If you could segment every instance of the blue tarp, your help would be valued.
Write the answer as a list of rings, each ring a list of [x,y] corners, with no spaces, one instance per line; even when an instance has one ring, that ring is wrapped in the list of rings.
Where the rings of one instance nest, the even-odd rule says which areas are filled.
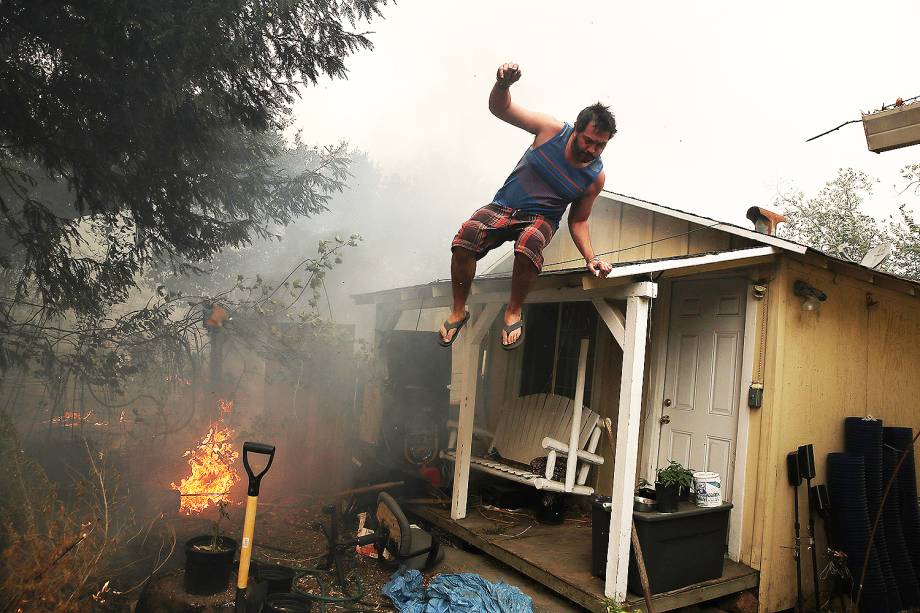
[[[416,570],[400,570],[394,574],[381,590],[383,594],[390,598],[400,613],[532,613],[532,600],[517,587],[502,583],[492,583],[475,573],[443,574],[433,578],[426,590],[423,584],[421,574]]]

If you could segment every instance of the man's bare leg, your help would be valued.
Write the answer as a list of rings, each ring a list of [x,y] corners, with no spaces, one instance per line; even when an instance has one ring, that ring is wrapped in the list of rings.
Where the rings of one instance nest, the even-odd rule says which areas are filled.
[[[505,325],[510,325],[521,320],[523,303],[530,291],[539,273],[533,262],[528,257],[516,252],[513,267],[511,293],[504,317]],[[507,345],[516,341],[521,335],[521,329],[517,329],[508,334],[503,333],[502,344]]]
[[[475,275],[477,262],[475,253],[461,247],[454,247],[452,256],[451,267],[453,302],[451,314],[448,319],[448,323],[454,323],[463,319],[466,313],[465,308],[471,287],[471,283]],[[442,324],[439,332],[444,342],[449,342],[459,330],[453,329],[447,331]]]

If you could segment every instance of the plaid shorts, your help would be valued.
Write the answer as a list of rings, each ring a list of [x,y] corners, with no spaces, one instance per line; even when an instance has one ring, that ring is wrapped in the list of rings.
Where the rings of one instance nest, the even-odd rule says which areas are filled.
[[[555,228],[542,215],[520,212],[494,204],[489,204],[476,211],[471,218],[462,224],[452,243],[452,248],[460,247],[476,253],[477,259],[482,258],[491,250],[505,242],[514,240],[515,244],[514,251],[525,256],[532,261],[538,271],[543,267],[543,250],[552,238]]]

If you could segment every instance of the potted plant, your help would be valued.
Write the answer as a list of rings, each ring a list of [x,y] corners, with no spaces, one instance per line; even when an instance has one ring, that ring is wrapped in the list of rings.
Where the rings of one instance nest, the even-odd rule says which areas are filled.
[[[675,461],[670,461],[668,467],[657,470],[656,489],[657,508],[659,512],[677,512],[681,489],[685,489],[688,493],[693,483],[692,472]]]
[[[218,504],[218,516],[213,525],[212,533],[191,538],[185,544],[186,561],[185,568],[185,588],[188,593],[199,595],[207,595],[219,593],[227,589],[237,546],[236,540],[222,534],[221,529],[221,520],[230,518],[225,509],[229,503],[222,499]]]

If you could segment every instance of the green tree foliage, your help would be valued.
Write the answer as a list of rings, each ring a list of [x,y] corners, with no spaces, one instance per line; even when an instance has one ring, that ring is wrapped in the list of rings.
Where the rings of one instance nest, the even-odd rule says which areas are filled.
[[[372,44],[356,27],[378,15],[385,0],[316,0],[308,2],[237,0],[166,1],[114,0],[75,4],[36,0],[9,0],[0,4],[0,230],[3,240],[0,263],[9,272],[16,299],[35,291],[41,304],[50,311],[101,314],[106,306],[124,299],[138,272],[155,259],[169,259],[180,269],[209,258],[226,246],[244,246],[255,236],[265,236],[272,227],[321,211],[330,192],[341,188],[345,165],[338,148],[320,152],[315,166],[296,169],[284,163],[287,152],[281,133],[288,127],[291,107],[301,86],[323,77],[345,77],[345,57]]]
[[[877,221],[860,210],[865,198],[871,194],[874,181],[863,172],[850,169],[840,169],[836,178],[830,181],[813,197],[807,198],[800,192],[780,196],[774,204],[783,210],[788,222],[780,227],[781,236],[800,242],[833,256],[856,262],[860,261],[870,248],[884,240],[883,226]]]
[[[782,209],[789,222],[778,227],[780,235],[822,251],[830,255],[858,263],[871,248],[883,243],[890,243],[893,248],[892,254],[880,269],[920,281],[920,223],[908,202],[901,202],[898,214],[883,222],[865,213],[862,208],[865,200],[872,192],[875,181],[863,172],[849,168],[839,170],[836,178],[830,181],[813,197],[807,198],[800,192],[782,195],[774,203],[774,207]],[[899,195],[920,195],[920,163],[902,168],[902,177],[907,185]]]

